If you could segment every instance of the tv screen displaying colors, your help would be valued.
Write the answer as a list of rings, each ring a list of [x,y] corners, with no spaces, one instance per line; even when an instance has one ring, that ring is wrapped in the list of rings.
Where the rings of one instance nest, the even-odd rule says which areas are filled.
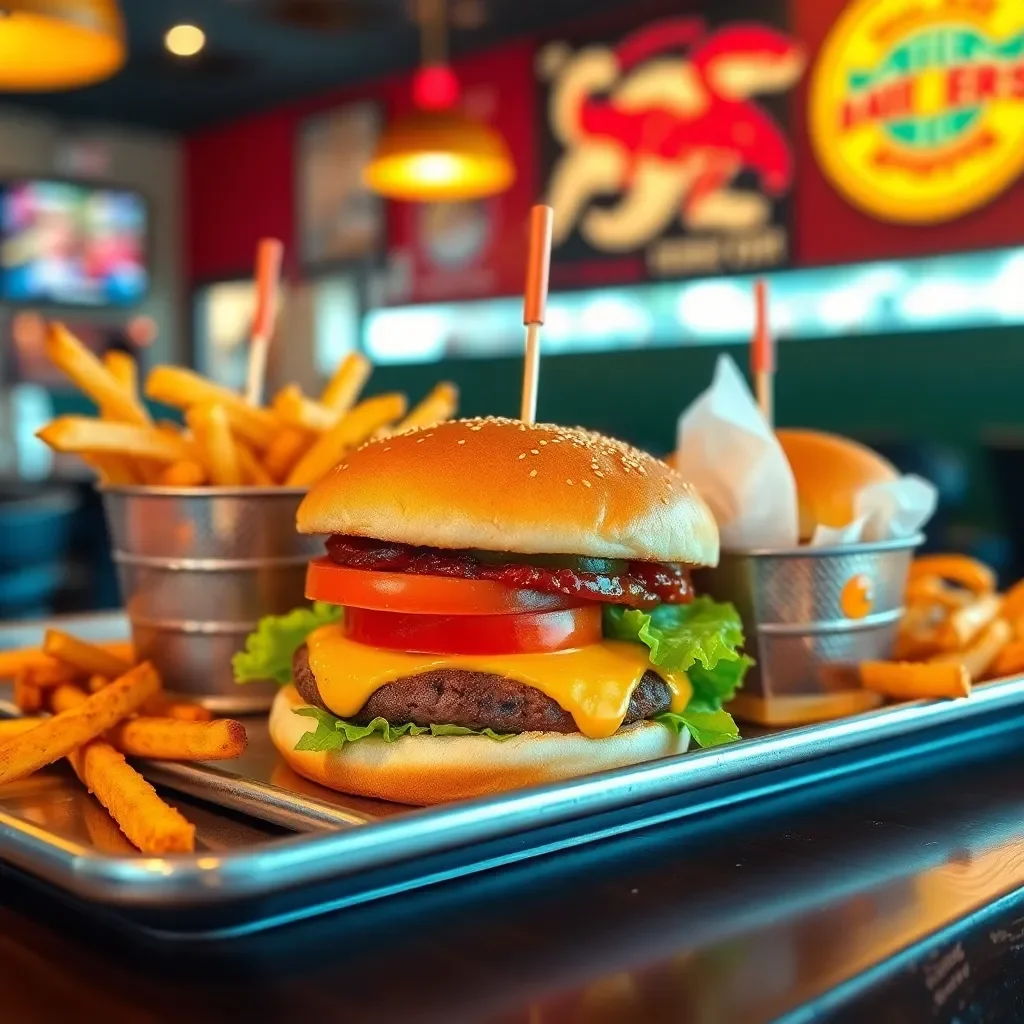
[[[5,301],[100,306],[133,304],[144,296],[148,287],[147,250],[147,212],[145,203],[138,193],[58,181],[28,180],[8,183],[0,193],[0,225],[2,229],[0,295]]]

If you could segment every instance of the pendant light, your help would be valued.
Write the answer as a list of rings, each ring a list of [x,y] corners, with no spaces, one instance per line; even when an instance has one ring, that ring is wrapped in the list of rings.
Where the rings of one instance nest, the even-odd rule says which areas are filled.
[[[417,111],[388,125],[379,141],[373,158],[364,171],[364,182],[371,190],[390,199],[419,202],[462,201],[482,198],[505,191],[514,181],[515,169],[504,137],[492,127],[471,118],[457,108],[459,91],[457,79],[446,62],[446,26],[444,0],[427,0],[421,18],[423,64],[414,78],[412,95]]]
[[[64,90],[92,84],[113,75],[124,63],[126,55],[123,23],[117,0],[0,0],[0,90],[24,92]]]

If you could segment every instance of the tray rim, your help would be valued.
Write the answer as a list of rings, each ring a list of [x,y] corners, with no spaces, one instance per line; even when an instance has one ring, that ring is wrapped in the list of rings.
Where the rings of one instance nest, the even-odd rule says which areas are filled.
[[[324,833],[324,813],[348,814],[330,804],[302,795],[295,804],[306,804],[315,833],[270,840],[252,847],[222,853],[130,858],[110,856],[67,840],[0,810],[0,857],[42,880],[88,900],[126,907],[162,907],[233,902],[402,863],[415,857],[447,852],[468,846],[696,790],[955,723],[1024,704],[1023,676],[979,685],[970,698],[953,701],[919,701],[881,708],[854,716],[571,780],[429,808],[418,809]],[[173,788],[173,781],[159,776],[159,765],[153,779]],[[236,810],[241,809],[209,795],[203,798]],[[196,765],[192,783],[205,772]],[[257,782],[258,788],[290,792]]]

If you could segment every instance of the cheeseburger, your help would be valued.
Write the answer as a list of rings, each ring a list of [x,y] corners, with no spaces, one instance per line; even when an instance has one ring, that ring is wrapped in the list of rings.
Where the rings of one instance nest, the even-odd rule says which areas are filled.
[[[274,677],[283,683],[269,716],[272,740],[290,766],[304,777],[344,792],[414,804],[432,804],[637,763],[736,738],[736,727],[722,706],[738,686],[749,661],[737,651],[743,639],[735,609],[694,595],[688,570],[718,562],[718,531],[713,517],[694,489],[666,464],[620,442],[586,431],[503,419],[451,421],[370,442],[352,453],[310,491],[298,510],[298,530],[326,536],[326,555],[310,563],[306,585],[313,607],[263,621],[234,662],[238,680]]]

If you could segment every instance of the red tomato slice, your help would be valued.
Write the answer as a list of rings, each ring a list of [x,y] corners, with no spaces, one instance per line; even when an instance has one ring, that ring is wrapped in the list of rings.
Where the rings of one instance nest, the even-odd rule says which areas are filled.
[[[600,643],[602,638],[602,612],[597,605],[581,608],[499,615],[445,615],[397,613],[349,607],[345,611],[344,626],[348,639],[372,646],[417,653],[464,655],[500,655],[549,652]]]
[[[352,607],[398,612],[446,615],[505,615],[533,611],[547,611],[579,607],[587,603],[577,597],[511,588],[499,582],[354,569],[336,565],[325,557],[309,562],[306,581],[306,598]]]

